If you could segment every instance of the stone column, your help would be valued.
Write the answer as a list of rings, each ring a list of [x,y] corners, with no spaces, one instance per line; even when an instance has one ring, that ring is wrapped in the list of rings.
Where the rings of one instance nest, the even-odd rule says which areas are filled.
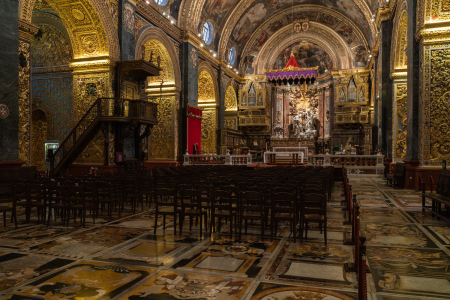
[[[419,112],[420,66],[420,43],[415,39],[416,31],[417,9],[417,0],[409,0],[407,7],[408,20],[407,35],[407,55],[408,59],[407,92],[407,109],[408,113],[407,128],[407,153],[405,161],[406,166],[405,183],[405,188],[414,189],[416,180],[416,169],[419,164]]]
[[[382,133],[381,141],[382,145],[381,146],[382,150],[386,157],[392,159],[392,104],[392,81],[390,77],[390,63],[393,22],[389,19],[381,22],[380,51],[379,60],[381,60],[380,69],[381,74],[380,81],[380,96],[382,108],[381,113],[382,118],[381,125],[381,135]]]
[[[19,161],[19,95],[18,91],[19,81],[19,58],[18,54],[19,44],[19,35],[18,8],[19,0],[0,0],[0,26],[2,29],[0,32],[0,58],[0,129],[0,161]]]

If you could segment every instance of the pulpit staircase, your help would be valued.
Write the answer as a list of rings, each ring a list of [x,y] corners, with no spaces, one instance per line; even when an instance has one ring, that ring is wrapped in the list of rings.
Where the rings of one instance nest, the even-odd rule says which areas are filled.
[[[49,176],[52,177],[60,175],[75,161],[92,139],[96,136],[103,125],[115,124],[119,123],[125,125],[132,124],[136,126],[143,125],[155,125],[158,123],[157,118],[157,104],[143,100],[133,100],[114,98],[98,98],[87,111],[54,153],[50,157],[50,169]]]

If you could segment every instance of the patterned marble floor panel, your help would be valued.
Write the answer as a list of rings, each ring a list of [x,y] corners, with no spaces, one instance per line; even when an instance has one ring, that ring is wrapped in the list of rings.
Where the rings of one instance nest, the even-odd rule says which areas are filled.
[[[120,265],[114,265],[92,262],[83,262],[71,266],[20,287],[7,294],[5,299],[92,299],[111,299],[124,292],[128,289],[154,272],[154,270],[146,269],[142,269]]]
[[[226,277],[213,276],[209,274],[185,273],[166,271],[161,271],[157,276],[135,289],[122,299],[135,300],[154,300],[197,299],[220,300],[239,300],[250,285],[251,281],[243,279],[237,279]]]
[[[240,240],[238,236],[231,239],[228,234],[222,234],[205,244],[196,252],[191,257],[184,259],[173,265],[172,269],[192,271],[190,270],[205,271],[209,271],[221,273],[232,274],[244,277],[255,278],[261,270],[264,265],[272,255],[280,240],[275,238],[271,241],[268,237],[262,240],[257,235],[243,235]]]
[[[283,282],[291,284],[297,283],[323,286],[340,287],[344,286],[349,287],[355,287],[351,284],[355,282],[353,274],[345,273],[344,266],[345,263],[352,261],[353,256],[351,247],[339,244],[326,246],[320,243],[294,243],[286,242],[283,246],[275,259],[261,279],[266,281]]]
[[[315,288],[311,287],[302,287],[290,286],[266,283],[260,283],[250,299],[255,300],[322,300],[353,300],[358,299],[357,294],[355,293],[331,290]]]
[[[16,286],[24,282],[60,268],[75,261],[73,260],[63,259],[39,255],[31,255],[16,253],[10,253],[0,256],[0,291]]]
[[[88,230],[68,236],[60,237],[54,240],[37,245],[24,250],[24,251],[29,252],[52,255],[61,257],[84,258],[117,245],[146,233],[146,231],[141,229],[125,228],[106,226],[101,227]]]
[[[56,238],[56,237],[75,232],[80,228],[67,227],[51,226],[37,225],[33,226],[27,227],[23,229],[14,230],[10,232],[5,232],[0,234],[0,247],[23,248],[29,247],[36,244],[41,243],[47,240]]]

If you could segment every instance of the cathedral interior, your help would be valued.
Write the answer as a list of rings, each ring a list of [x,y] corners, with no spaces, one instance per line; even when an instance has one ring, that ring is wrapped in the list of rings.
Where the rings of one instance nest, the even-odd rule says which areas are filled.
[[[363,299],[388,300],[450,299],[450,171],[446,171],[450,151],[450,0],[0,0],[0,218],[0,299],[94,299],[311,300]]]

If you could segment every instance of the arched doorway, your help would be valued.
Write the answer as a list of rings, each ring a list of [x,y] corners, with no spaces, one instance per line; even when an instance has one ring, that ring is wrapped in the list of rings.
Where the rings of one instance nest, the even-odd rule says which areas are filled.
[[[202,132],[201,148],[203,153],[212,154],[217,154],[217,114],[216,93],[215,89],[214,82],[211,75],[208,71],[204,70],[199,73],[198,90],[198,103],[199,107],[203,109]]]

